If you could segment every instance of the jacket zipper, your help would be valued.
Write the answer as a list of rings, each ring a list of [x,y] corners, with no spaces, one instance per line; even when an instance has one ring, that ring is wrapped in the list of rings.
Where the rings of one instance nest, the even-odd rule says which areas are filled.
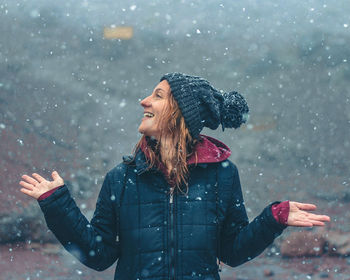
[[[170,280],[176,279],[175,278],[175,253],[174,234],[174,209],[173,196],[174,188],[171,188],[170,193],[169,203],[170,205],[170,257]]]

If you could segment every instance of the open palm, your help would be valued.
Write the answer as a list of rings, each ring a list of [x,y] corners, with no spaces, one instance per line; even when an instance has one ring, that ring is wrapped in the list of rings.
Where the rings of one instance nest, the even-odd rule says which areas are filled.
[[[305,227],[320,226],[324,226],[326,224],[323,222],[328,222],[330,221],[330,217],[326,215],[319,215],[308,212],[314,210],[318,207],[315,206],[317,205],[311,204],[302,203],[291,201],[289,203],[290,210],[289,208],[289,214],[288,218],[287,223],[290,226]]]
[[[37,199],[43,194],[57,187],[64,185],[64,181],[63,180],[56,171],[53,171],[52,174],[53,181],[49,181],[44,178],[38,174],[33,172],[32,177],[24,174],[22,177],[23,181],[18,182],[23,188],[20,189],[21,192],[36,199]]]

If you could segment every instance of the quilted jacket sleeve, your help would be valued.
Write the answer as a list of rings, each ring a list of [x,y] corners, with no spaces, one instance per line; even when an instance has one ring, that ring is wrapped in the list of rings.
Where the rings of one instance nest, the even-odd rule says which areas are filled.
[[[116,242],[117,228],[114,208],[111,193],[111,185],[109,179],[109,173],[105,178],[100,192],[98,198],[95,211],[90,223],[81,212],[72,198],[68,190],[66,185],[58,189],[48,197],[38,202],[43,212],[48,227],[54,234],[67,251],[79,259],[82,263],[91,268],[96,270],[101,271],[109,267],[118,259],[120,252],[118,243]]]
[[[259,216],[249,223],[244,204],[238,171],[235,165],[231,163],[233,166],[233,179],[227,180],[225,181],[233,183],[233,195],[231,194],[232,198],[228,207],[221,232],[220,247],[220,260],[232,267],[237,266],[252,259],[264,251],[264,249],[272,243],[276,237],[280,235],[286,226],[277,222],[273,216],[271,210],[271,205],[275,203],[275,202],[266,207]]]

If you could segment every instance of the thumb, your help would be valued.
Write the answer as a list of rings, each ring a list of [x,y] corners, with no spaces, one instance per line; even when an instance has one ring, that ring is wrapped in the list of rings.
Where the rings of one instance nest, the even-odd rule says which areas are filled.
[[[61,178],[58,173],[57,171],[53,171],[52,173],[52,177],[55,181],[56,180]]]
[[[297,207],[302,210],[311,211],[316,209],[317,207],[317,206],[313,204],[307,203],[294,202]]]

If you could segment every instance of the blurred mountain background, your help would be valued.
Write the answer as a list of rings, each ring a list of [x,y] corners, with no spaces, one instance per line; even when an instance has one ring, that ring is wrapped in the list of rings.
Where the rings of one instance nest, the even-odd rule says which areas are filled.
[[[203,133],[220,139],[232,149],[232,159],[238,166],[249,218],[254,218],[269,202],[287,199],[318,204],[321,212],[332,216],[331,228],[346,232],[350,231],[349,214],[350,196],[349,184],[350,148],[350,91],[349,87],[350,33],[349,1],[197,1],[78,1],[68,0],[63,2],[38,0],[2,1],[0,8],[0,242],[54,242],[55,238],[48,232],[37,203],[19,192],[20,175],[36,172],[50,179],[51,170],[57,170],[67,183],[83,213],[90,219],[104,175],[121,161],[122,155],[130,154],[141,135],[137,131],[143,110],[138,101],[151,93],[164,73],[176,71],[201,76],[209,80],[214,87],[226,91],[237,90],[247,99],[250,109],[250,120],[238,130],[213,131],[204,129]],[[129,38],[108,37],[105,30],[121,28],[129,28]]]

